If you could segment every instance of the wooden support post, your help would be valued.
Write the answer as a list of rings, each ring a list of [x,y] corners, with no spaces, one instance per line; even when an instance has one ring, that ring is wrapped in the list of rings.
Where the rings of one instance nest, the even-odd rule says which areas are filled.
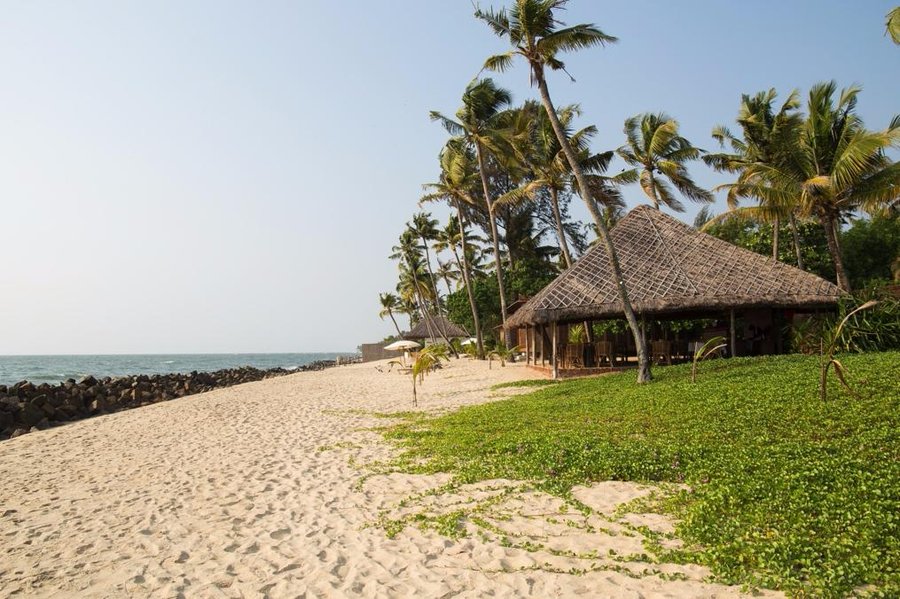
[[[546,341],[547,333],[547,325],[541,324],[541,366],[544,366],[544,364],[547,360],[547,345]]]
[[[736,357],[736,333],[735,310],[731,308],[730,313],[730,353],[731,357]]]
[[[530,343],[529,328],[526,324],[525,333],[525,347],[526,361],[526,365],[530,364],[530,354],[531,350]]]
[[[530,332],[531,338],[531,342],[533,354],[532,364],[536,366],[537,354],[537,344],[536,327],[532,326]]]
[[[551,339],[552,347],[552,379],[559,379],[558,349],[558,331],[557,324],[554,320],[551,329],[552,341]]]

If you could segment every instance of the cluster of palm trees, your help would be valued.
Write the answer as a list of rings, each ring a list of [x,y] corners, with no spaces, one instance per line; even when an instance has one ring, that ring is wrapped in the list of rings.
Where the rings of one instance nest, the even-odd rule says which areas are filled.
[[[731,152],[705,154],[702,159],[718,170],[737,174],[736,181],[719,187],[726,192],[730,210],[716,219],[748,218],[773,224],[773,232],[778,231],[780,222],[789,222],[798,265],[803,268],[796,223],[800,219],[812,219],[821,225],[834,266],[838,285],[846,291],[851,290],[840,248],[840,225],[853,214],[861,210],[870,214],[895,212],[900,198],[900,165],[889,158],[886,151],[900,145],[900,116],[895,116],[884,131],[867,130],[855,110],[860,90],[854,86],[838,91],[834,81],[812,86],[803,115],[798,92],[792,92],[776,110],[776,93],[774,89],[752,96],[743,96],[737,121],[742,136],[733,135],[726,126],[713,129],[713,137]],[[756,204],[746,207],[738,206],[741,199],[751,199]],[[777,257],[779,241],[773,238],[773,255]]]
[[[698,186],[688,172],[688,163],[701,159],[717,170],[737,175],[735,181],[720,187],[727,192],[730,211],[716,218],[746,218],[769,222],[815,219],[824,227],[840,285],[849,290],[836,235],[842,219],[857,209],[872,211],[896,208],[900,187],[900,170],[884,153],[900,141],[900,119],[895,118],[885,131],[867,131],[855,112],[858,88],[844,89],[836,100],[833,82],[813,87],[804,116],[796,91],[776,110],[774,91],[743,97],[738,118],[740,136],[719,125],[712,132],[724,151],[707,154],[680,135],[678,122],[664,113],[638,115],[624,121],[625,144],[619,149],[594,153],[589,146],[597,128],[573,126],[581,111],[577,105],[555,107],[545,77],[547,69],[566,72],[561,54],[613,43],[617,40],[589,23],[565,27],[555,16],[567,0],[516,0],[509,10],[476,9],[475,16],[510,45],[506,52],[487,58],[481,70],[506,71],[520,59],[528,68],[530,81],[540,97],[514,106],[510,93],[485,76],[474,79],[465,89],[459,110],[451,117],[434,111],[430,116],[451,135],[439,154],[439,180],[426,185],[421,202],[445,202],[454,215],[442,230],[427,212],[416,214],[391,255],[401,264],[397,294],[381,294],[382,317],[400,311],[427,323],[447,313],[438,284],[442,279],[450,295],[453,283],[466,289],[479,356],[484,357],[483,315],[472,292],[473,280],[484,273],[483,261],[491,259],[499,293],[499,321],[505,328],[510,302],[506,277],[526,250],[561,269],[569,267],[586,245],[586,229],[592,229],[610,260],[626,319],[634,337],[639,361],[638,382],[651,380],[646,344],[633,309],[608,230],[625,209],[621,191],[623,185],[639,184],[652,206],[682,212],[684,199],[703,204],[714,202],[714,193]],[[568,219],[568,202],[576,195],[584,202],[594,222],[587,228]],[[616,154],[627,166],[612,176],[606,171]],[[551,250],[539,242],[545,233],[555,239]],[[471,232],[476,227],[484,232],[486,241]],[[740,206],[741,200],[753,200],[754,206]],[[440,255],[452,257],[441,263]]]

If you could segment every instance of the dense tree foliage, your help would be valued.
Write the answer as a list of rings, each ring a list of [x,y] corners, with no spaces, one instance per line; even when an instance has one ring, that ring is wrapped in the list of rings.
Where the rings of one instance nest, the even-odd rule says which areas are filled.
[[[488,58],[483,69],[505,71],[518,60],[526,64],[538,97],[516,104],[509,92],[488,78],[476,78],[464,88],[460,109],[450,117],[435,111],[430,115],[452,135],[438,154],[437,181],[427,184],[421,202],[442,202],[451,210],[451,222],[439,223],[427,212],[414,213],[394,252],[400,275],[394,299],[382,295],[381,312],[384,318],[405,314],[414,322],[445,314],[477,336],[479,357],[486,355],[482,339],[495,340],[512,302],[533,295],[596,243],[604,244],[614,272],[621,272],[615,252],[607,232],[625,212],[622,187],[639,183],[648,201],[661,210],[682,211],[682,199],[704,204],[694,225],[724,240],[816,274],[849,289],[899,277],[897,212],[900,195],[900,167],[889,155],[900,146],[900,116],[880,129],[867,129],[856,110],[861,90],[827,81],[813,86],[805,97],[798,90],[779,96],[775,88],[741,96],[734,129],[719,124],[711,130],[717,150],[706,152],[681,135],[678,123],[663,112],[645,113],[626,120],[617,150],[592,148],[599,131],[585,120],[579,105],[553,106],[545,72],[566,69],[560,57],[567,52],[615,43],[616,39],[590,23],[566,27],[556,18],[566,0],[515,0],[507,10],[476,9],[476,16],[509,45],[507,52]],[[710,191],[697,186],[689,171],[700,160],[732,179]],[[628,326],[639,347],[641,343],[622,276],[617,277]],[[592,217],[588,225],[573,219],[569,207],[577,195]],[[729,209],[717,215],[709,208],[715,192],[723,194]],[[616,154],[626,164],[610,169]],[[638,379],[649,380],[648,369]]]

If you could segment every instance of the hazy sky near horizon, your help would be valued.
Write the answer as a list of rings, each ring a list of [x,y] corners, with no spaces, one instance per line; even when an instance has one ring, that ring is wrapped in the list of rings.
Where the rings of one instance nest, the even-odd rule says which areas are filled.
[[[378,293],[394,288],[397,266],[386,258],[421,194],[421,184],[438,178],[437,155],[447,135],[427,118],[429,109],[455,113],[463,87],[477,74],[485,57],[506,47],[473,17],[470,0],[368,2],[76,1],[62,3],[9,1],[0,6],[0,248],[0,354],[60,353],[282,352],[348,350],[392,332],[391,322],[378,320]],[[553,74],[549,83],[557,105],[579,102],[585,112],[579,125],[598,125],[597,151],[621,146],[623,119],[644,111],[666,111],[680,121],[683,133],[700,147],[711,148],[710,128],[733,121],[741,94],[775,87],[782,95],[827,79],[863,85],[859,110],[869,128],[882,128],[900,108],[900,49],[884,37],[884,18],[894,1],[702,1],[658,2],[574,0],[561,18],[568,23],[593,22],[621,42],[570,56],[566,62],[577,83]],[[512,90],[515,102],[534,97],[524,64],[495,79]],[[698,182],[709,187],[727,180],[698,163],[692,170]],[[625,191],[630,206],[644,201],[637,186]],[[585,210],[576,205],[573,214],[586,220]]]

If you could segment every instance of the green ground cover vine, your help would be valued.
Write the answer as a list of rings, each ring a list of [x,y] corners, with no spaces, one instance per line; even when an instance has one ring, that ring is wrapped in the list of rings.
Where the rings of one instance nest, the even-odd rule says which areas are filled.
[[[630,373],[561,382],[509,399],[465,408],[433,418],[419,418],[389,427],[383,432],[403,449],[398,464],[419,472],[451,472],[460,484],[500,478],[527,481],[543,490],[566,497],[573,485],[605,480],[684,482],[682,489],[660,496],[657,508],[678,518],[677,534],[686,546],[668,553],[667,559],[707,564],[721,581],[782,589],[794,597],[900,596],[900,351],[844,356],[859,398],[854,398],[832,380],[828,404],[818,400],[818,362],[816,356],[779,356],[713,361],[695,385],[690,383],[690,365],[658,368],[654,384],[636,386]]]

